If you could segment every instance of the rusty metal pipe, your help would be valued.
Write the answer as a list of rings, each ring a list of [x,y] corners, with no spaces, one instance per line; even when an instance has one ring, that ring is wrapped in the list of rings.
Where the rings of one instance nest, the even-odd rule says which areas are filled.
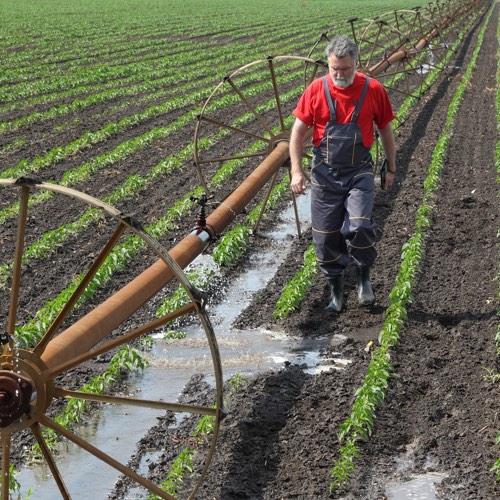
[[[40,357],[47,367],[51,368],[76,357],[90,350],[127,319],[174,278],[174,272],[160,259],[124,287],[49,342]],[[278,170],[289,158],[288,142],[280,142],[270,154],[206,219],[207,226],[218,234],[224,230],[257,194]],[[206,249],[210,242],[210,235],[205,231],[196,230],[182,240],[168,252],[170,256],[183,269]]]
[[[447,28],[449,24],[450,24],[458,18],[465,15],[474,5],[474,4],[462,6],[453,15],[445,18],[440,24],[436,26],[426,35],[420,38],[414,46],[412,50],[418,53],[422,50],[443,30]],[[409,52],[410,51],[403,49],[396,51],[392,54],[375,65],[368,69],[368,73],[372,76],[376,77],[382,73],[393,64],[402,60],[408,56]]]

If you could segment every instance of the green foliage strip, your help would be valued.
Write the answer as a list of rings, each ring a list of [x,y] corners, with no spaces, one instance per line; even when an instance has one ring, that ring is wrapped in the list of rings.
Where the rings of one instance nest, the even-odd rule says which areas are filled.
[[[195,446],[190,445],[184,448],[178,456],[173,460],[168,474],[165,480],[160,483],[160,487],[169,494],[173,495],[177,495],[187,476],[193,473],[193,459],[197,453],[201,450],[202,445],[208,442],[214,431],[215,427],[215,417],[207,415],[201,418],[196,427],[190,435],[195,438]],[[229,398],[248,382],[240,372],[231,377],[228,383],[229,388],[228,395]],[[148,500],[159,500],[159,497],[155,494],[148,496]],[[225,408],[230,408],[227,400],[224,404]]]
[[[389,297],[390,302],[379,338],[379,346],[374,352],[363,383],[356,392],[356,397],[350,415],[340,427],[339,440],[344,443],[339,452],[339,458],[334,464],[331,470],[332,481],[329,489],[334,490],[348,482],[355,467],[355,461],[359,456],[359,449],[357,443],[360,439],[366,439],[372,433],[376,406],[383,400],[392,368],[390,361],[390,348],[394,347],[398,341],[401,328],[407,316],[406,305],[412,301],[411,292],[417,269],[423,257],[422,247],[425,236],[425,230],[431,227],[430,215],[432,210],[430,202],[438,187],[439,178],[445,161],[447,148],[452,134],[453,124],[474,69],[483,41],[488,22],[492,12],[491,7],[478,38],[477,44],[470,62],[453,97],[449,107],[446,122],[434,150],[427,177],[424,183],[425,192],[422,203],[417,211],[415,224],[416,230],[414,234],[403,247],[402,261],[395,285]]]
[[[500,20],[497,29],[497,41],[498,45],[497,54],[497,89],[496,100],[497,122],[497,131],[500,136],[500,56]],[[500,139],[496,142],[495,159],[497,177],[497,184],[500,184]],[[500,361],[500,323],[499,323],[495,337],[497,361],[499,361]],[[496,475],[496,479],[500,482],[500,455],[495,461],[491,469]],[[494,383],[499,383],[500,372],[497,368]],[[496,441],[497,448],[500,445],[500,429],[497,434]],[[500,317],[500,308],[497,312],[497,316]],[[497,277],[500,277],[500,269],[497,273]],[[497,295],[497,299],[500,298],[500,290]],[[497,362],[497,366],[500,366],[500,362]],[[500,228],[497,233],[500,234]]]

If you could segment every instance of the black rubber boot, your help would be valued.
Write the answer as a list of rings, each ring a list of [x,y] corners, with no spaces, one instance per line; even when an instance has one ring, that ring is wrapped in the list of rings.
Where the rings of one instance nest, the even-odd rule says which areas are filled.
[[[344,306],[344,275],[340,275],[335,277],[328,280],[330,288],[331,293],[331,297],[329,302],[326,308],[327,311],[336,312],[341,312]]]
[[[362,267],[356,266],[357,276],[357,283],[358,301],[361,306],[372,306],[375,302],[375,298],[370,279],[370,267]]]

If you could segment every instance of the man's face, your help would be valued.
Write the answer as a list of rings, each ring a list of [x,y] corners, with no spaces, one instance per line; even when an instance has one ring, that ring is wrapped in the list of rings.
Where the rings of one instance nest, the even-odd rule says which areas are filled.
[[[352,57],[348,55],[342,58],[338,58],[332,53],[329,58],[329,71],[335,85],[342,88],[345,88],[352,84],[355,76],[356,69],[356,65]]]

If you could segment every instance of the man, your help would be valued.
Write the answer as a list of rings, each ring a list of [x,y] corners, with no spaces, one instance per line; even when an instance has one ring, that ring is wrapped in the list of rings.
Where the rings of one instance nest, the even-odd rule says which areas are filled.
[[[348,38],[340,35],[333,38],[326,47],[329,70],[329,74],[316,80],[306,89],[293,113],[296,117],[290,136],[291,190],[297,194],[304,194],[306,185],[306,179],[302,167],[303,146],[307,131],[312,126],[313,157],[311,173],[311,222],[316,254],[321,271],[329,281],[331,296],[326,310],[340,312],[344,306],[344,270],[352,258],[356,265],[358,297],[359,303],[364,306],[373,305],[375,298],[370,280],[370,269],[374,264],[377,253],[375,247],[375,222],[372,217],[374,190],[373,162],[369,152],[374,140],[374,122],[378,129],[387,162],[387,171],[384,188],[389,188],[393,183],[396,170],[395,143],[391,125],[394,115],[387,93],[379,82],[356,71],[358,54],[357,46]]]

